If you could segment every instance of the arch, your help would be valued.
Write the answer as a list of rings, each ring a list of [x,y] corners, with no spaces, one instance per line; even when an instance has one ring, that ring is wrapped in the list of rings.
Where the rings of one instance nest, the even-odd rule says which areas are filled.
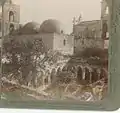
[[[62,71],[67,71],[67,67],[65,66],[63,66]]]
[[[74,73],[76,72],[76,66],[72,66],[71,68],[71,72]]]
[[[85,69],[85,80],[89,85],[91,78],[90,69],[87,67],[83,68]]]
[[[80,85],[81,80],[83,80],[83,70],[82,66],[78,66],[77,69],[77,81]]]
[[[9,20],[10,22],[14,22],[15,20],[15,15],[13,11],[9,11]]]
[[[98,78],[98,80],[100,80],[100,76],[101,70],[99,67],[97,70]]]
[[[98,79],[97,68],[93,68],[91,74],[92,74],[91,77],[91,82],[93,83],[97,81]]]
[[[108,75],[104,68],[99,69],[101,70],[100,75],[100,79],[107,78]]]
[[[71,70],[73,66],[70,64],[66,66],[67,70],[67,71],[71,71]]]

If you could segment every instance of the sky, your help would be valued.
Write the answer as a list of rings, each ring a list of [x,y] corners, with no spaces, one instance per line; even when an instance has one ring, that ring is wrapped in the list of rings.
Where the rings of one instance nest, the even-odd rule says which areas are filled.
[[[56,19],[60,21],[65,27],[65,31],[68,33],[72,32],[72,23],[73,17],[74,17],[78,18],[81,13],[82,15],[82,19],[86,21],[89,20],[99,20],[100,18],[101,11],[101,7],[100,0],[13,0],[13,3],[20,5],[20,20],[21,24],[24,24],[30,21],[34,21],[39,23],[41,24],[44,20],[49,19]]]

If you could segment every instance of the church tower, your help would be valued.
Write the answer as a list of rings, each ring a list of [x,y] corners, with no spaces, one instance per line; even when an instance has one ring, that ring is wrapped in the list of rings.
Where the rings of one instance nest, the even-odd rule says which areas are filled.
[[[4,7],[4,12],[3,10],[4,18],[4,35],[10,34],[12,31],[19,29],[20,17],[20,6],[13,3],[12,0],[6,0]],[[0,28],[0,33],[2,31]],[[2,18],[1,16],[0,18]],[[0,22],[2,22],[1,20]]]
[[[109,10],[106,0],[102,0],[101,5],[101,26],[102,34],[102,38],[105,39],[109,37],[108,31],[108,27],[109,15]]]

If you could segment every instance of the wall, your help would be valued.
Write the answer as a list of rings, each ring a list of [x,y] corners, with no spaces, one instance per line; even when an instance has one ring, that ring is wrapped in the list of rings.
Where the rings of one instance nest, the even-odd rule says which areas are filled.
[[[14,14],[14,21],[15,23],[19,23],[20,21],[20,6],[15,4],[6,4],[4,7],[4,13],[5,21],[8,22],[9,20],[9,13],[11,10]]]
[[[94,20],[92,21],[84,21],[79,24],[74,26],[74,30],[73,32],[75,37],[74,40],[74,53],[80,52],[84,50],[86,48],[104,48],[104,41],[101,37],[101,21],[99,20]]]
[[[42,38],[42,40],[44,43],[47,50],[52,49],[53,49],[53,34],[34,34],[32,35],[15,35],[15,37],[21,40],[24,39],[22,40],[27,39],[38,38]]]
[[[74,42],[75,44],[74,48],[74,52],[75,54],[82,51],[86,48],[103,48],[104,46],[104,41],[101,39],[90,39],[83,38],[79,39]]]
[[[73,33],[75,36],[76,37],[86,38],[85,37],[100,38],[101,36],[101,21],[99,20],[94,20],[90,21],[84,21],[79,24],[73,26]],[[93,32],[94,30],[94,34],[93,36]]]
[[[86,26],[82,26],[76,25],[74,26],[73,27],[73,32],[75,36],[77,36],[81,34],[82,31],[82,33],[81,37],[84,37],[84,33],[85,33]]]
[[[26,39],[30,40],[28,39],[32,40],[30,39],[40,38],[42,39],[45,46],[47,50],[52,50],[59,51],[66,54],[73,54],[74,38],[73,36],[62,35],[61,33],[61,35],[52,33],[44,33],[46,34],[42,33],[38,33],[40,34],[25,35],[15,35],[14,37],[18,38],[18,40]],[[64,39],[66,40],[66,44],[64,46]]]
[[[59,51],[65,54],[73,54],[73,52],[74,50],[73,51],[74,45],[74,37],[72,36],[66,35],[60,34],[62,35],[56,34],[54,34],[54,50]],[[66,40],[65,43],[66,43],[64,46],[64,40]]]
[[[101,29],[100,25],[101,25],[100,21],[96,21],[96,22],[87,26],[88,28],[89,33],[88,36],[92,37],[92,30],[94,30],[95,34],[93,37],[93,38],[98,39],[99,38],[100,40],[101,36]]]
[[[108,49],[109,45],[109,40],[104,40],[104,49]]]
[[[43,42],[44,42],[46,47],[47,47],[48,51],[49,49],[52,50],[53,50],[53,46],[54,34],[52,33],[46,33],[44,34],[45,33],[37,35],[42,38]]]

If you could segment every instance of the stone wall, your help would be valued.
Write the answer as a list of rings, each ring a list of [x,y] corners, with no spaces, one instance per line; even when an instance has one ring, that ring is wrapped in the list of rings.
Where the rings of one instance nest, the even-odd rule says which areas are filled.
[[[74,53],[76,53],[82,51],[86,48],[104,48],[104,41],[101,37],[101,21],[99,20],[94,20],[90,21],[84,21],[77,25],[75,25],[73,31],[74,29],[73,33],[75,38],[74,39]]]
[[[42,38],[43,41],[45,45],[48,50],[53,50],[53,46],[54,34],[52,33],[44,33],[46,34],[42,33],[44,34],[38,34],[38,37]]]
[[[79,24],[73,26],[73,33],[75,37],[80,38],[78,37],[83,38],[87,37],[96,38],[101,38],[101,21],[99,20],[94,20],[90,21],[84,21]]]
[[[25,39],[29,39],[27,40],[34,38],[34,39],[37,38],[41,38],[46,48],[46,49],[50,50],[53,49],[53,34],[35,34],[31,35],[15,35],[15,37],[22,40],[23,39],[24,40]]]
[[[73,54],[74,42],[74,37],[72,36],[66,35],[60,34],[62,35],[54,34],[54,50],[60,51],[61,52],[65,54]]]
[[[29,40],[29,39],[34,38],[41,38],[47,50],[52,50],[59,51],[66,54],[73,54],[73,50],[74,44],[73,45],[74,39],[74,37],[73,36],[69,36],[61,34],[49,33],[39,33],[41,34],[26,35],[15,35],[15,37],[22,40],[22,39],[24,40],[25,38]],[[65,41],[65,46],[64,43],[64,39]]]
[[[5,4],[4,9],[4,33],[5,35],[9,34],[10,30],[9,32],[10,24],[14,25],[14,29],[17,30],[15,29],[19,29],[20,15],[20,6],[15,4]],[[12,11],[14,15],[14,21],[10,22],[9,19],[9,15],[10,11]],[[0,17],[0,23],[2,23],[2,17]],[[2,32],[0,29],[0,38],[1,36],[1,32]]]
[[[104,46],[104,41],[101,39],[90,39],[83,38],[79,39],[74,42],[75,44],[74,48],[74,52],[75,54],[79,52],[82,52],[84,49],[89,48],[103,48]]]

